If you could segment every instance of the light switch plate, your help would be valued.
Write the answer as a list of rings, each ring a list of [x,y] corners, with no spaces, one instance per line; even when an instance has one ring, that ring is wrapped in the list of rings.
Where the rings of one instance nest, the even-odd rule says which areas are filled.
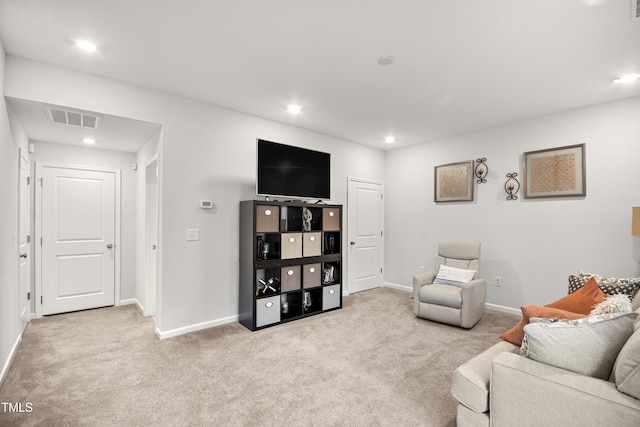
[[[198,241],[199,239],[199,229],[187,229],[187,241]]]

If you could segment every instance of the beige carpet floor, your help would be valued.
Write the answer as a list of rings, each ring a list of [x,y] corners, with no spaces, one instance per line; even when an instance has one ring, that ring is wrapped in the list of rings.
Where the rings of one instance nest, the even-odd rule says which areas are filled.
[[[112,307],[47,317],[30,322],[0,392],[0,402],[30,403],[33,411],[21,413],[0,412],[0,425],[83,425],[110,426],[114,425],[315,426],[455,426],[455,402],[449,393],[452,370],[469,358],[499,341],[499,335],[520,320],[512,315],[488,311],[471,331],[415,318],[412,312],[411,294],[385,287],[345,296],[342,309],[254,332],[234,323],[161,341],[154,336],[152,319],[143,317],[135,306]]]

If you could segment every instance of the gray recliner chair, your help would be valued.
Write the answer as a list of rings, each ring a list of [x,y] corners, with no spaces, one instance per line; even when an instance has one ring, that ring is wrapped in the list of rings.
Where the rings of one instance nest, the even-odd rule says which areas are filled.
[[[416,316],[469,329],[473,327],[481,318],[485,308],[487,287],[485,280],[479,277],[479,261],[481,244],[477,241],[444,241],[439,244],[438,254],[435,264],[434,272],[426,272],[416,273],[413,277],[413,292],[414,312]],[[447,284],[433,284],[441,265],[468,270],[475,270],[474,278],[460,286]]]

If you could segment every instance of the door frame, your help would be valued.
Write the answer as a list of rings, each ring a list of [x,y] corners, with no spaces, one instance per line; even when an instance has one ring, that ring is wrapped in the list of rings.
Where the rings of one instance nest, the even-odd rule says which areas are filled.
[[[23,227],[27,226],[28,230],[26,238],[26,251],[25,270],[20,265],[20,259],[18,262],[19,314],[20,333],[22,333],[33,316],[31,298],[22,294],[24,290],[22,287],[23,280],[27,280],[27,295],[30,295],[32,286],[32,280],[31,276],[32,264],[31,260],[33,255],[31,240],[33,234],[31,228],[31,215],[32,211],[31,202],[31,164],[29,151],[19,147],[18,152],[18,234],[18,253],[21,257],[21,250]],[[22,175],[22,166],[23,158],[26,161],[27,169],[26,184]],[[22,297],[27,298],[26,307],[22,307]],[[26,322],[23,315],[23,309],[27,309]],[[23,193],[23,185],[27,186],[26,194]],[[26,199],[26,206],[23,206],[24,199]],[[22,276],[26,273],[26,279]],[[26,224],[23,223],[26,219]]]
[[[143,311],[144,316],[156,316],[158,311],[159,279],[159,170],[159,156],[156,154],[149,159],[145,166],[145,274],[145,285],[146,299]],[[149,173],[151,168],[155,168],[155,172],[154,189],[149,189]],[[156,250],[152,249],[151,245],[154,244],[155,239]],[[151,213],[151,208],[155,211]]]
[[[43,316],[42,311],[42,259],[42,246],[41,242],[42,232],[42,183],[43,169],[48,167],[53,168],[60,168],[114,173],[115,177],[115,225],[114,248],[114,306],[120,306],[120,264],[121,202],[121,169],[100,167],[88,165],[66,164],[51,162],[36,161],[35,164],[35,225],[34,238],[33,242],[38,242],[35,245],[35,288],[34,293],[35,317],[40,318]]]
[[[347,177],[347,184],[347,238],[345,247],[347,247],[347,263],[348,267],[347,276],[347,289],[343,291],[343,295],[348,295],[351,291],[351,287],[353,280],[352,274],[351,272],[356,270],[352,268],[353,263],[352,252],[350,243],[353,239],[352,231],[350,226],[355,221],[354,212],[353,214],[349,208],[351,198],[355,196],[350,193],[351,182],[358,182],[376,185],[380,185],[382,198],[379,206],[380,210],[380,220],[382,224],[379,224],[383,235],[379,236],[381,245],[380,250],[380,268],[383,269],[384,263],[384,183],[380,181],[353,177]],[[380,286],[384,286],[384,271],[382,270],[380,275],[381,281]]]

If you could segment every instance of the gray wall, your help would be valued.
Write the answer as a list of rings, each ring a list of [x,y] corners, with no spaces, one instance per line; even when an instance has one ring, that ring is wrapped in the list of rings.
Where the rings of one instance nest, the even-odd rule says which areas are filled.
[[[640,96],[622,101],[577,110],[390,152],[386,156],[386,213],[385,281],[410,288],[413,273],[422,265],[433,268],[438,242],[443,239],[479,239],[482,243],[481,274],[489,280],[488,303],[517,309],[523,304],[545,304],[567,293],[567,276],[581,269],[615,277],[640,277],[640,240],[630,235],[631,207],[640,205],[640,194],[637,188],[640,178]],[[537,199],[506,201],[504,187],[507,172],[516,172],[522,177],[522,158],[524,152],[580,143],[586,143],[587,196],[574,198]],[[434,204],[434,165],[486,157],[490,172],[487,184],[476,185],[474,202]],[[493,287],[494,275],[502,277],[503,287]]]
[[[382,181],[384,177],[384,155],[381,151],[336,138],[170,95],[90,75],[19,58],[7,56],[5,95],[12,97],[43,102],[156,123],[162,125],[159,152],[162,223],[160,231],[159,253],[161,266],[159,306],[156,324],[161,335],[168,336],[233,320],[238,315],[238,243],[239,201],[255,198],[255,139],[258,137],[332,153],[332,203],[346,204],[348,176]],[[186,231],[190,228],[200,229],[200,241],[186,242]],[[205,212],[196,206],[201,199],[213,200],[215,209]]]

